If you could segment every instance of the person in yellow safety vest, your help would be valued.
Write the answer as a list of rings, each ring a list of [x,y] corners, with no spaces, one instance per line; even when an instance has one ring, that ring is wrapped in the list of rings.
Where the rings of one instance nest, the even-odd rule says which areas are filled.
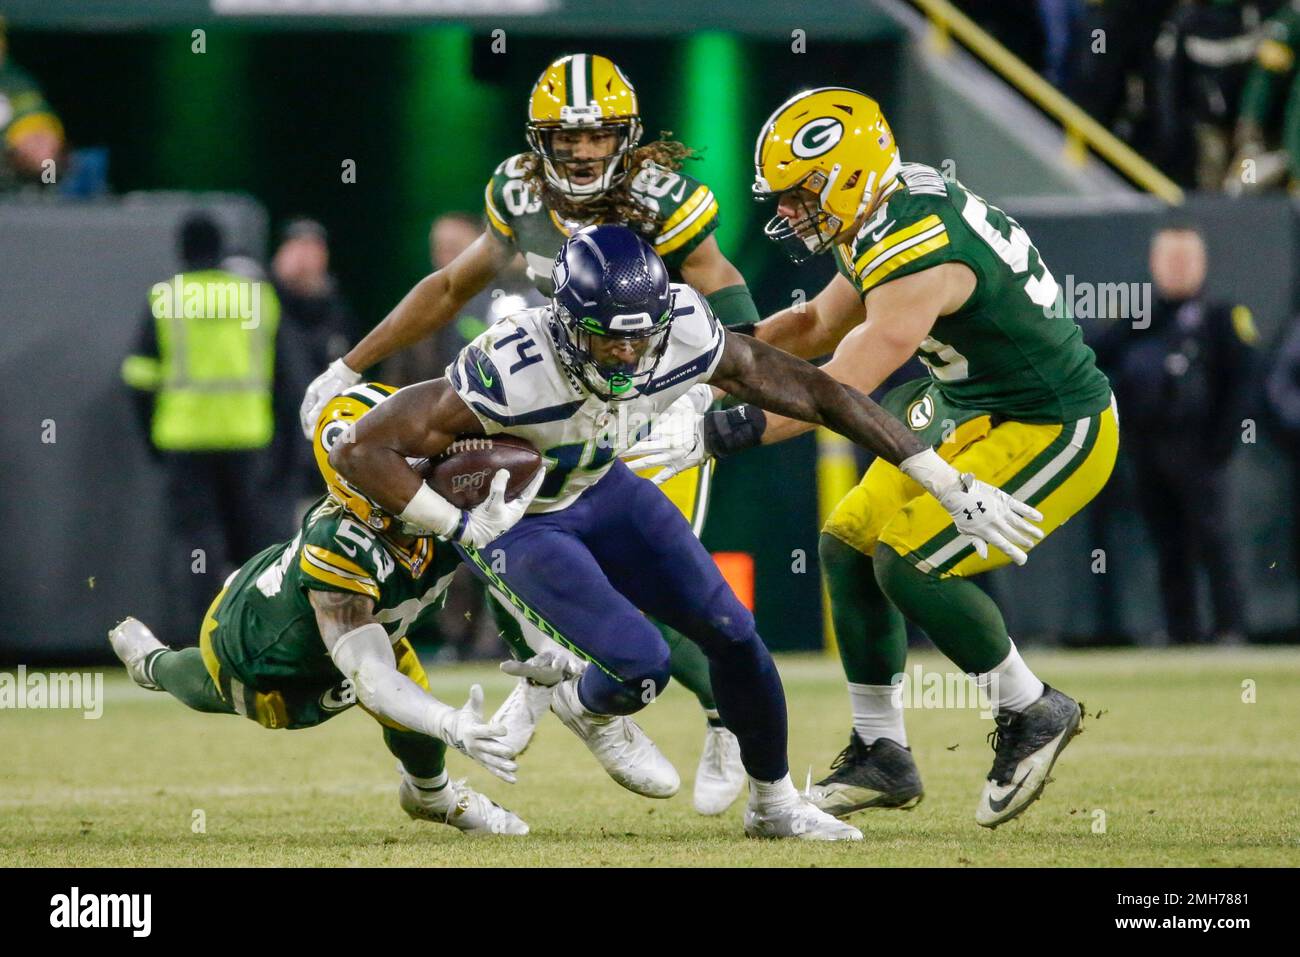
[[[179,242],[183,271],[151,287],[135,350],[122,361],[122,380],[135,391],[137,411],[156,460],[164,466],[166,487],[164,505],[168,539],[161,582],[166,586],[174,634],[197,635],[208,597],[229,571],[278,539],[280,516],[269,451],[274,433],[273,399],[279,304],[271,283],[221,269],[223,239],[217,223],[207,213],[193,212],[182,221]]]

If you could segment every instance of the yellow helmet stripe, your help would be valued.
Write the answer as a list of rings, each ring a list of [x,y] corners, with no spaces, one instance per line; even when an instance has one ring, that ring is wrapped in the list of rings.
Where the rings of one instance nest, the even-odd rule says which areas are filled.
[[[907,227],[888,235],[867,250],[856,260],[855,270],[859,275],[879,265],[881,255],[922,233],[927,233],[937,226],[943,231],[942,221],[937,214],[932,214]]]
[[[904,265],[945,246],[949,245],[950,241],[946,231],[922,242],[918,240],[916,244],[898,253],[860,280],[860,291],[865,292],[883,280],[890,273]]]

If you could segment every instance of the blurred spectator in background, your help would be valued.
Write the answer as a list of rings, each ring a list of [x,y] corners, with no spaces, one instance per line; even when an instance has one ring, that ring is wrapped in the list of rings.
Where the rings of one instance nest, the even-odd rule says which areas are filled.
[[[1170,643],[1193,643],[1204,639],[1198,624],[1197,578],[1200,567],[1208,573],[1214,637],[1227,644],[1241,641],[1243,627],[1233,545],[1227,524],[1227,464],[1241,441],[1241,421],[1249,391],[1256,334],[1249,308],[1206,299],[1207,254],[1201,233],[1190,224],[1171,224],[1157,231],[1150,247],[1150,269],[1157,290],[1148,327],[1120,319],[1096,341],[1097,360],[1110,376],[1119,404],[1124,447],[1134,467],[1140,507],[1150,528],[1158,556],[1160,589]]]
[[[1276,353],[1265,380],[1265,402],[1273,427],[1271,431],[1281,449],[1290,457],[1292,466],[1291,485],[1291,511],[1294,567],[1300,573],[1300,320],[1293,320]]]
[[[0,191],[17,188],[25,183],[41,183],[47,161],[59,159],[65,145],[62,125],[45,100],[33,78],[9,59],[4,19],[0,16],[0,143]],[[57,181],[46,177],[45,182]]]
[[[522,257],[518,257],[501,273],[491,287],[469,300],[457,320],[427,339],[396,354],[384,364],[381,380],[397,387],[443,376],[447,366],[461,349],[497,319],[547,302],[525,275]],[[439,658],[461,660],[500,655],[502,643],[482,585],[462,568],[449,587],[444,607],[438,612],[437,623],[443,641]],[[443,269],[482,234],[485,226],[481,218],[462,212],[452,212],[435,218],[429,233],[430,262],[433,270]]]
[[[408,348],[394,356],[384,365],[383,381],[396,386],[442,377],[447,366],[463,347],[499,318],[527,308],[544,304],[546,300],[526,277],[522,257],[516,257],[515,261],[499,274],[492,286],[470,299],[456,321],[429,338]],[[436,217],[429,233],[430,260],[433,270],[443,269],[481,235],[484,229],[482,219],[463,212],[454,212]]]
[[[278,336],[274,410],[276,423],[275,458],[287,509],[293,510],[320,496],[322,490],[310,443],[302,442],[298,422],[298,402],[317,372],[347,351],[353,315],[329,269],[330,253],[327,231],[321,223],[305,218],[297,218],[287,223],[272,261],[272,276],[281,307],[281,322]]]
[[[1181,4],[1165,22],[1156,41],[1152,104],[1155,133],[1154,159],[1181,186],[1217,190],[1223,182],[1231,159],[1238,106],[1259,39],[1264,17],[1258,3],[1239,0],[1198,0]]]
[[[166,469],[165,516],[169,540],[161,565],[170,604],[165,641],[173,646],[196,642],[206,606],[231,570],[263,548],[285,537],[287,518],[277,510],[267,451],[273,437],[272,389],[279,304],[270,285],[221,269],[223,240],[219,226],[207,213],[195,212],[183,219],[178,239],[182,272],[152,286],[134,352],[122,362],[123,382],[136,391],[137,410],[155,457]]]
[[[1145,95],[1154,44],[1162,23],[1175,5],[1176,0],[1087,0],[1076,28],[1066,91],[1076,103],[1130,145],[1142,137],[1142,116],[1146,111]]]
[[[1284,186],[1289,175],[1294,177],[1300,157],[1300,100],[1297,94],[1296,50],[1300,40],[1300,0],[1290,0],[1275,13],[1264,26],[1241,99],[1234,138],[1235,156],[1226,173],[1223,187],[1231,194]]]

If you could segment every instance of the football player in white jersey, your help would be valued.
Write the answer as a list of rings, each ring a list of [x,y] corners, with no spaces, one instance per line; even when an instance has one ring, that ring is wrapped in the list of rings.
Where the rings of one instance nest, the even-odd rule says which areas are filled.
[[[549,637],[588,665],[555,685],[551,707],[567,725],[587,728],[641,710],[663,690],[669,678],[668,647],[646,614],[669,623],[705,651],[722,720],[737,737],[750,786],[744,831],[751,836],[830,840],[861,839],[859,830],[817,809],[796,792],[788,771],[786,705],[779,675],[747,609],[740,603],[681,513],[648,481],[635,476],[617,457],[650,430],[653,418],[698,383],[708,382],[753,405],[744,416],[709,419],[731,434],[711,437],[717,447],[746,442],[766,425],[760,408],[829,426],[894,463],[943,501],[961,530],[991,544],[1028,540],[1030,510],[999,490],[959,475],[899,422],[865,397],[794,357],[722,328],[703,299],[689,287],[670,283],[663,261],[637,233],[619,225],[585,228],[565,242],[555,262],[552,304],[500,320],[464,349],[444,378],[406,387],[358,423],[354,442],[336,444],[330,460],[349,482],[405,521],[453,541],[472,568],[530,622],[542,622]],[[522,519],[511,527],[486,529],[421,481],[406,459],[440,455],[458,436],[503,433],[529,439],[544,455],[548,476]],[[677,779],[663,755],[610,741],[601,763],[633,765],[646,781]],[[493,482],[503,490],[506,474],[499,471]]]

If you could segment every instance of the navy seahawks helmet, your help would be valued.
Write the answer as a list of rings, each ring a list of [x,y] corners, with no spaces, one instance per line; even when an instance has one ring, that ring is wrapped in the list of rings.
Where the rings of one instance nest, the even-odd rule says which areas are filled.
[[[674,296],[666,266],[648,242],[630,228],[616,225],[589,226],[570,237],[562,246],[553,265],[552,332],[561,358],[570,371],[594,394],[607,401],[628,399],[638,395],[650,380],[667,347],[673,315]],[[622,359],[609,355],[599,359],[596,344],[599,339],[620,339],[632,344]]]

